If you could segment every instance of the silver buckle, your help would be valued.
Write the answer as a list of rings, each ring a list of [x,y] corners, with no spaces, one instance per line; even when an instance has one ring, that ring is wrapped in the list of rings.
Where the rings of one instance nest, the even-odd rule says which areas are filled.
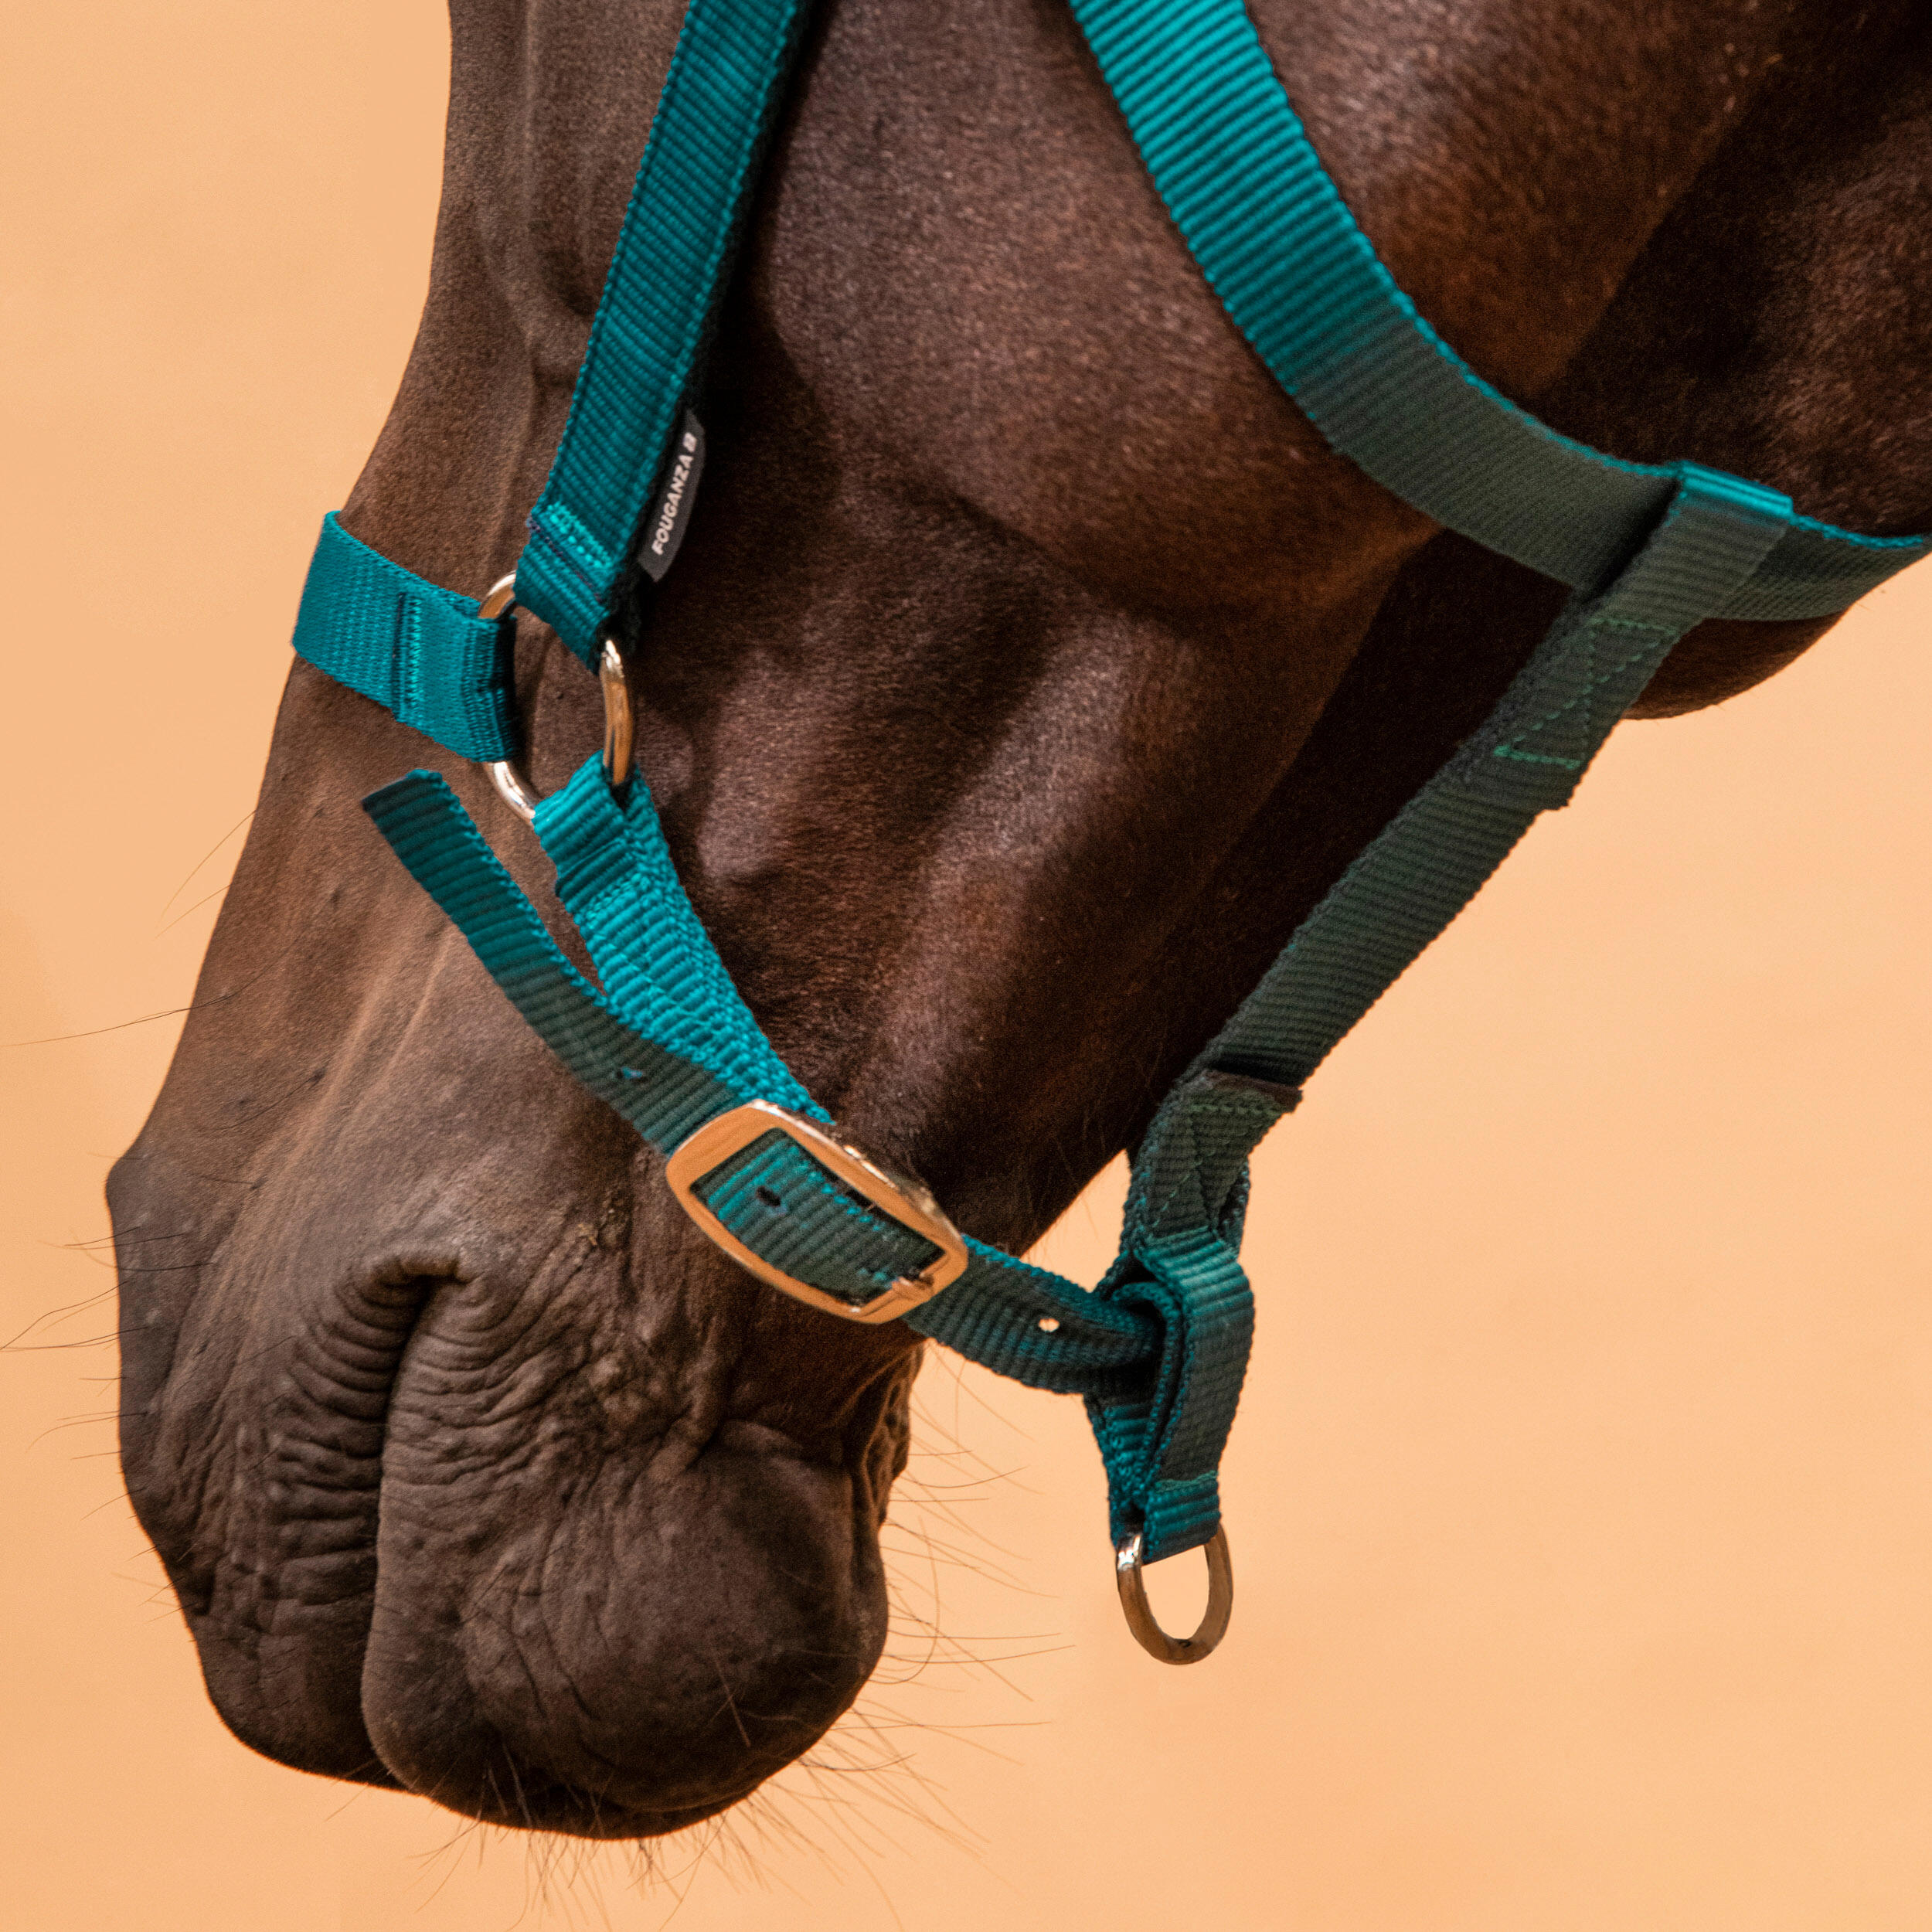
[[[808,1119],[761,1100],[719,1115],[693,1133],[669,1155],[665,1171],[672,1195],[699,1229],[740,1265],[780,1291],[821,1311],[870,1325],[892,1320],[930,1299],[964,1273],[969,1258],[964,1240],[920,1181],[886,1168]],[[782,1271],[763,1259],[736,1236],[696,1195],[696,1185],[731,1156],[774,1130],[786,1135],[838,1180],[903,1226],[934,1243],[941,1252],[922,1272],[899,1279],[864,1304],[853,1304]]]

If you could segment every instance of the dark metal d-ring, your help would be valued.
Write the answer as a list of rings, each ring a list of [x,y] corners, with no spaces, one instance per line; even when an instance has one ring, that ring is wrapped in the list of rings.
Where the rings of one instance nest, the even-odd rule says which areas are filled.
[[[1204,1549],[1209,1576],[1209,1600],[1199,1624],[1190,1637],[1175,1638],[1162,1629],[1154,1614],[1146,1593],[1144,1575],[1144,1532],[1137,1530],[1121,1543],[1116,1549],[1117,1586],[1128,1628],[1144,1649],[1160,1662],[1176,1665],[1194,1664],[1209,1656],[1225,1636],[1231,1618],[1233,1588],[1231,1558],[1225,1528],[1219,1526]]]
[[[607,638],[603,642],[598,668],[605,719],[603,760],[607,780],[614,791],[620,791],[630,779],[634,754],[634,721],[623,658],[615,643]],[[522,820],[532,823],[541,795],[512,760],[488,761],[485,767],[500,797]],[[515,607],[514,572],[497,580],[482,601],[478,614],[485,620],[502,619]]]

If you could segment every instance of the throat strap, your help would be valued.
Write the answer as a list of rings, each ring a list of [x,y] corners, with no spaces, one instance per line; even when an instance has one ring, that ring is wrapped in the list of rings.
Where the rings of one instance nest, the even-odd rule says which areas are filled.
[[[1202,1056],[1199,1064],[1298,1087],[1481,887],[1542,811],[1566,804],[1597,749],[1648,682],[1677,639],[1749,578],[1790,527],[1789,500],[1730,475],[1685,464],[1680,486],[1662,522],[1634,560],[1600,597],[1574,597],[1489,719],[1356,859],[1294,936],[1269,972]]]
[[[1089,1404],[1107,1469],[1116,1541],[1138,1519],[1148,1522],[1149,1547],[1184,1547],[1206,1539],[1219,1519],[1214,1474],[1238,1398],[1247,1341],[1246,1284],[1236,1262],[1247,1184],[1246,1157],[1335,1044],[1466,905],[1543,811],[1566,804],[1585,769],[1678,638],[1750,577],[1789,527],[1788,500],[1741,480],[1686,464],[1668,513],[1636,557],[1600,597],[1574,599],[1481,730],[1400,812],[1304,920],[1267,975],[1168,1097],[1136,1154],[1121,1255],[1100,1292],[1117,1298],[1145,1297],[1170,1329],[1199,1335],[1203,1371],[1164,1408],[1159,1389],[1148,1400]]]

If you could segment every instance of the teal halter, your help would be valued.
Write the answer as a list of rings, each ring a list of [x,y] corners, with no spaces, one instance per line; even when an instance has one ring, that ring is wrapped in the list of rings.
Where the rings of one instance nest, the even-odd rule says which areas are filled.
[[[1109,1478],[1111,1528],[1135,1634],[1170,1662],[1204,1655],[1225,1627],[1230,1586],[1216,1479],[1250,1351],[1253,1298],[1238,1259],[1250,1154],[1335,1043],[1464,905],[1541,811],[1565,804],[1596,751],[1681,636],[1708,617],[1784,621],[1831,615],[1932,549],[1932,538],[1874,539],[1808,520],[1770,489],[1687,462],[1662,467],[1621,462],[1553,432],[1478,379],[1421,318],[1375,255],[1310,145],[1240,0],[1070,0],[1153,181],[1210,284],[1254,350],[1335,449],[1428,517],[1573,588],[1569,604],[1490,717],[1360,855],[1160,1105],[1136,1152],[1118,1256],[1094,1291],[955,1232],[921,1188],[851,1150],[773,1049],[726,972],[678,880],[644,781],[615,787],[596,757],[535,811],[534,825],[602,985],[573,967],[440,776],[414,770],[365,801],[374,822],[526,1019],[575,1075],[666,1158],[668,1176],[696,1224],[757,1275],[816,1305],[862,1320],[896,1319],[1005,1376],[1084,1398]],[[803,0],[690,0],[558,451],[515,576],[514,600],[548,623],[587,665],[595,665],[666,477],[767,134],[809,10]],[[294,642],[302,656],[454,752],[485,762],[514,757],[511,614],[430,584],[365,546],[329,517],[308,576]],[[1145,1616],[1140,1563],[1207,1544],[1216,1604],[1194,1640],[1165,1638]]]

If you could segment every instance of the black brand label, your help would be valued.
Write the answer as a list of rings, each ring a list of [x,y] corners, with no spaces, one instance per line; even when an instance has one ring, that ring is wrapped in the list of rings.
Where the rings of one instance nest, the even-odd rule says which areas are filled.
[[[645,523],[637,560],[653,580],[661,580],[675,559],[685,534],[703,465],[706,440],[702,426],[695,415],[687,410],[675,441],[665,487]]]

